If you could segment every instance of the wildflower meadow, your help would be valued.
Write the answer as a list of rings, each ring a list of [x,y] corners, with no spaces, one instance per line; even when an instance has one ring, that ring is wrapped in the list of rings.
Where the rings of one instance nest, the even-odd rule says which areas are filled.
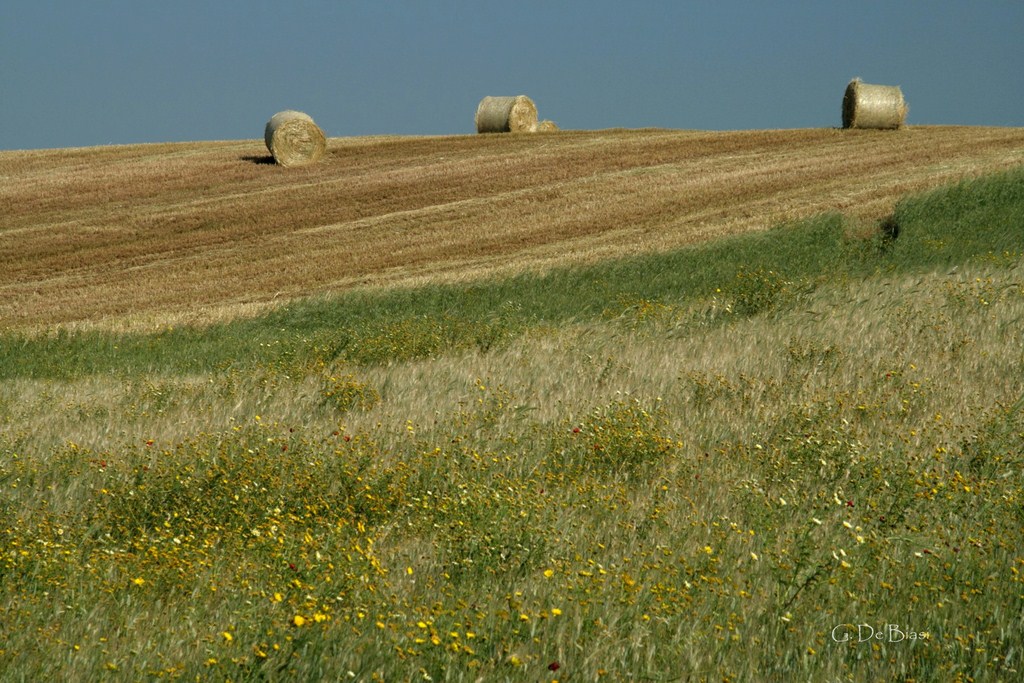
[[[1021,676],[1024,620],[1024,174],[1017,170],[905,199],[881,227],[835,214],[682,250],[501,280],[344,294],[291,304],[252,319],[147,332],[62,331],[0,334],[0,680],[375,681],[1009,681]]]

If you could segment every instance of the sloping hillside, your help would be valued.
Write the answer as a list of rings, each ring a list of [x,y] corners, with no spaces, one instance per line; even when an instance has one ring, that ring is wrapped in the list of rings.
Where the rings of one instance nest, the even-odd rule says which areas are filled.
[[[721,132],[619,130],[508,136],[390,137],[331,139],[325,160],[311,167],[283,169],[273,165],[261,141],[208,142],[0,153],[0,329],[42,327],[56,324],[149,325],[172,321],[208,321],[254,311],[271,302],[359,285],[450,279],[669,248],[832,210],[870,219],[884,216],[900,196],[965,177],[1024,164],[1024,128],[915,127],[895,132],[812,130]]]

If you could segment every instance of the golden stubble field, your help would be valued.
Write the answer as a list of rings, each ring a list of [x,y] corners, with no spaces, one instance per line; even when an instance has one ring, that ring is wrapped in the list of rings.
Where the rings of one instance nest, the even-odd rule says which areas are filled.
[[[260,140],[159,144],[0,153],[0,329],[42,329],[56,325],[143,329],[170,323],[204,323],[252,313],[291,298],[361,286],[462,279],[672,248],[831,210],[868,220],[880,218],[905,194],[1024,163],[1024,128],[923,127],[887,132],[826,129],[723,132],[656,130],[615,130],[524,135],[334,138],[320,164],[287,170],[274,165]]]

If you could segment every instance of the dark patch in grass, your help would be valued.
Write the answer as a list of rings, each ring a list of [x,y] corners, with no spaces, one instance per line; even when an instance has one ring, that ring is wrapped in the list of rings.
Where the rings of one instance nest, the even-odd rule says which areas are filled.
[[[276,163],[272,155],[247,155],[240,157],[240,160],[250,162],[259,165],[273,165]]]

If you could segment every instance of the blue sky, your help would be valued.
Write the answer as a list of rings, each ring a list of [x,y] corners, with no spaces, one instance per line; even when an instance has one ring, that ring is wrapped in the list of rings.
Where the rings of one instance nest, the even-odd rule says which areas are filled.
[[[475,108],[482,96],[527,94],[536,102],[541,116],[571,129],[659,127],[715,130],[838,126],[845,84],[856,75],[868,82],[901,86],[910,108],[908,123],[1024,126],[1024,0],[851,1],[659,0],[519,1],[167,0],[2,0],[0,14],[0,149],[26,149],[148,142],[261,138],[265,123],[275,111],[292,108],[308,112],[329,136],[472,133]]]

